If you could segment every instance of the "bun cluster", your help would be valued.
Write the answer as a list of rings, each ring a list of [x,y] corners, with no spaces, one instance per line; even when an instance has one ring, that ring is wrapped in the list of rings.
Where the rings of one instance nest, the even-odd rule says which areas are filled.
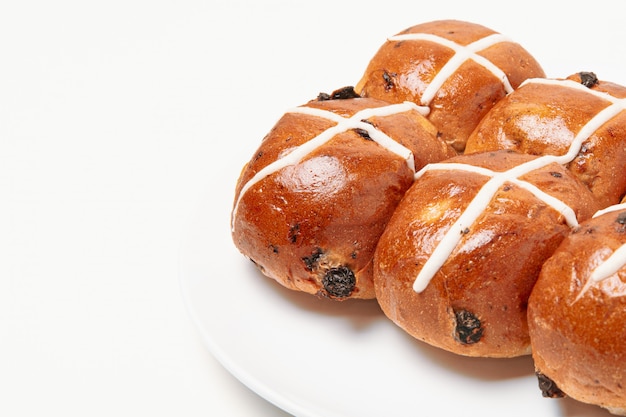
[[[298,107],[288,110],[269,132],[242,171],[236,185],[231,222],[233,242],[266,275],[287,288],[339,301],[349,299],[376,299],[385,315],[414,338],[460,355],[503,358],[532,354],[544,397],[568,396],[626,416],[626,237],[626,87],[599,79],[592,71],[548,79],[539,63],[521,45],[486,27],[469,22],[446,20],[419,24],[389,38],[374,55],[357,84],[322,94]]]

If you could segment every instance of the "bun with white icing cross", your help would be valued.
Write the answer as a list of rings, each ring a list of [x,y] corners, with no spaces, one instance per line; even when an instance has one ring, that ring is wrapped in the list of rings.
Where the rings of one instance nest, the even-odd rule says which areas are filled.
[[[243,170],[237,184],[231,224],[233,240],[238,249],[255,263],[262,272],[288,288],[338,300],[375,297],[372,278],[372,258],[378,240],[396,206],[414,179],[414,173],[428,163],[440,161],[455,154],[453,150],[436,136],[437,130],[421,113],[422,109],[413,103],[392,104],[374,99],[358,97],[351,87],[328,94],[321,94],[318,99],[288,111],[274,126]]]
[[[547,79],[540,65],[521,45],[482,25],[455,20],[441,20],[416,25],[388,39],[375,54],[355,88],[347,87],[287,111],[266,136],[237,180],[231,220],[234,245],[266,275],[287,288],[335,300],[376,298],[385,315],[414,338],[464,356],[504,358],[532,354],[544,397],[568,396],[626,416],[626,112],[626,88],[585,71],[562,79]]]
[[[529,300],[528,313],[532,352],[541,387],[546,387],[543,393],[545,397],[569,396],[579,401],[601,406],[615,414],[626,415],[626,269],[626,198],[622,203],[600,211],[591,219],[582,223],[566,237],[554,254],[544,265]]]
[[[396,210],[379,241],[374,261],[374,282],[377,299],[386,316],[414,337],[430,344],[461,355],[487,357],[513,357],[531,353],[526,315],[527,301],[544,261],[550,257],[563,238],[581,221],[591,217],[600,207],[588,189],[552,157],[538,157],[510,151],[491,152],[460,155],[442,162],[428,165],[417,173],[415,181]]]
[[[626,168],[626,87],[598,79],[594,73],[582,72],[563,79],[530,79],[494,106],[468,139],[466,153],[487,151],[499,149],[510,149],[536,155],[559,155],[563,164],[588,187],[604,206],[617,204],[626,192],[626,177],[623,173]],[[567,155],[573,142],[577,145]]]
[[[467,138],[479,122],[494,104],[511,92],[527,78],[545,77],[545,73],[539,64],[523,47],[491,29],[474,23],[455,20],[440,20],[413,26],[390,38],[383,44],[371,60],[355,89],[362,96],[376,98],[391,102],[411,101],[429,108],[428,119],[438,128],[440,136],[459,152],[463,152]]]

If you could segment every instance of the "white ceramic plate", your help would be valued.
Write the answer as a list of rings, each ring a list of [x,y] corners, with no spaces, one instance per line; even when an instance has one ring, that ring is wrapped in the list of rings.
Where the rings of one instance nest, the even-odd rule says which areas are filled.
[[[508,360],[465,358],[442,351],[412,339],[387,319],[374,301],[353,300],[339,303],[285,289],[262,275],[235,249],[230,239],[228,209],[216,205],[216,201],[231,201],[227,180],[221,186],[216,182],[211,193],[204,198],[182,246],[180,276],[184,297],[192,317],[212,353],[236,377],[255,392],[291,414],[307,417],[371,417],[417,415],[421,410],[437,410],[441,415],[494,417],[511,416],[609,416],[604,410],[568,399],[552,400],[543,398],[538,388],[531,359],[527,357]]]
[[[614,51],[614,38],[622,38],[624,29],[615,13],[607,23],[608,12],[602,11],[594,18],[595,7],[585,11],[572,6],[568,19],[554,19],[563,6],[544,5],[516,10],[519,19],[513,19],[498,5],[490,16],[470,2],[460,2],[454,7],[441,4],[439,9],[450,9],[437,15],[436,5],[393,21],[379,20],[379,15],[363,14],[359,32],[345,25],[317,31],[313,40],[306,44],[307,32],[284,36],[285,24],[292,31],[327,16],[343,16],[351,12],[349,5],[333,13],[316,8],[302,11],[303,6],[281,4],[253,10],[263,18],[246,20],[248,32],[260,36],[253,48],[246,38],[216,44],[226,51],[246,49],[246,54],[229,55],[229,80],[242,80],[239,92],[215,86],[213,99],[220,107],[208,113],[216,148],[207,161],[213,175],[182,245],[180,276],[184,297],[192,317],[212,353],[235,376],[253,390],[288,413],[306,417],[373,417],[418,415],[436,409],[443,416],[542,416],[586,417],[609,416],[604,410],[568,399],[552,400],[541,397],[530,357],[507,360],[463,358],[417,342],[384,317],[375,301],[334,302],[287,290],[262,275],[235,248],[230,237],[229,218],[237,175],[282,111],[310,100],[319,92],[342,86],[352,73],[356,75],[385,37],[413,24],[450,14],[500,29],[527,47],[542,63],[549,77],[563,77],[580,70],[596,71],[601,79],[624,83],[622,67],[626,55]],[[253,72],[247,73],[250,63],[267,59],[278,60],[271,65],[256,65]],[[276,51],[275,39],[294,44]],[[287,49],[298,56],[286,59],[282,51]],[[355,68],[331,64],[345,61]],[[310,60],[310,56],[324,56],[326,60]],[[301,75],[304,68],[312,72]]]

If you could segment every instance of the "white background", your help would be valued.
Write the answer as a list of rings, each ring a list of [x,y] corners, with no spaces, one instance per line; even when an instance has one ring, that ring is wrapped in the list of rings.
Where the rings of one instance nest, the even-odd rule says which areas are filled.
[[[114,0],[95,2],[61,0],[2,2],[0,6],[0,416],[62,415],[67,416],[286,416],[229,375],[208,352],[188,316],[178,285],[179,245],[200,197],[218,183],[234,183],[236,178],[221,175],[224,162],[242,165],[283,111],[336,88],[356,83],[370,58],[386,38],[408,27],[432,19],[455,18],[484,24],[518,41],[538,59],[550,77],[562,77],[578,71],[595,71],[601,79],[626,84],[626,28],[613,2],[492,2],[348,1],[166,1]],[[215,195],[214,204],[224,213],[232,202],[232,195]],[[231,245],[230,241],[215,241],[215,245]]]

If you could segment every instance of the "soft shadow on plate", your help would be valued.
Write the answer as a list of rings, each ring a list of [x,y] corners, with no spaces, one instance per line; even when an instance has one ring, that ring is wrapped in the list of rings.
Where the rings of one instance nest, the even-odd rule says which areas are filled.
[[[496,382],[520,378],[535,378],[533,361],[530,355],[514,358],[505,359],[495,358],[476,358],[459,355],[429,345],[412,337],[389,320],[383,313],[376,300],[346,300],[341,302],[317,297],[313,295],[285,288],[274,280],[263,275],[251,262],[248,268],[250,273],[246,275],[248,279],[260,280],[265,288],[299,309],[328,318],[333,317],[344,321],[356,332],[364,331],[376,325],[382,325],[389,326],[407,346],[410,346],[416,356],[427,357],[430,362],[444,369],[478,381]],[[608,417],[612,416],[608,411],[596,406],[585,404],[569,398],[560,399],[545,399],[545,401],[553,401],[557,402],[562,417]],[[536,386],[536,396],[541,397],[540,388]]]
[[[355,330],[364,329],[375,324],[386,323],[399,333],[399,337],[409,345],[413,346],[416,355],[427,356],[431,362],[436,363],[442,367],[472,378],[491,381],[530,376],[534,374],[534,368],[530,356],[509,359],[477,358],[466,357],[448,352],[442,349],[431,346],[412,337],[397,326],[386,317],[375,300],[361,300],[351,299],[343,301],[336,301],[317,297],[313,295],[288,289],[279,284],[272,279],[265,276],[252,265],[250,278],[264,280],[266,285],[297,308],[304,309],[319,315],[329,316],[348,321]]]
[[[514,358],[484,358],[468,357],[452,353],[436,347],[432,346],[420,341],[405,333],[407,343],[413,343],[417,352],[421,355],[426,356],[432,361],[442,367],[471,378],[487,381],[493,381],[532,376],[534,375],[534,366],[530,355]]]

